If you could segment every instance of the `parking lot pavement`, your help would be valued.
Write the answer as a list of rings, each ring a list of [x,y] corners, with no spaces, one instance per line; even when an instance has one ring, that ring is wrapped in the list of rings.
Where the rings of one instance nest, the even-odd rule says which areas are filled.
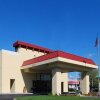
[[[0,100],[14,100],[15,97],[26,96],[32,96],[34,94],[0,94]]]

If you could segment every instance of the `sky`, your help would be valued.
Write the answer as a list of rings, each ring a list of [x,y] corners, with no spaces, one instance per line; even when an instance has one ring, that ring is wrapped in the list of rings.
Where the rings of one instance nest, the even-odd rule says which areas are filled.
[[[13,43],[18,40],[30,43],[49,48],[50,49],[56,50],[60,50],[74,54],[93,59],[97,64],[97,57],[96,48],[94,47],[95,43],[95,40],[97,36],[97,33],[100,33],[100,0],[0,0],[0,38],[1,36],[0,43],[0,49],[15,50],[12,46]]]

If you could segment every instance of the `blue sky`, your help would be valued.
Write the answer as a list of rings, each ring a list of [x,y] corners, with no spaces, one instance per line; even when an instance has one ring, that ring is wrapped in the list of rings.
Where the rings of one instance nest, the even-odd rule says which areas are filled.
[[[61,50],[82,56],[86,57],[91,58],[96,62],[96,48],[94,48],[95,39],[96,39],[97,32],[100,33],[100,0],[0,0],[0,38],[1,36],[0,43],[0,49],[6,49],[13,50],[12,45],[14,41],[18,40],[23,41],[39,45],[45,47],[55,50]]]

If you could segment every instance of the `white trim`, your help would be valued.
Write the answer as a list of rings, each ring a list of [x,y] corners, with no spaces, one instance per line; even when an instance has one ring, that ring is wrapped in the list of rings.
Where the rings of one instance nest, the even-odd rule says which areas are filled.
[[[24,66],[21,67],[21,69],[24,69],[33,67],[45,64],[53,62],[58,61],[58,57],[55,58],[43,61],[36,63]]]
[[[79,65],[86,67],[94,68],[98,68],[98,66],[92,64],[88,64],[86,63],[73,60],[65,58],[59,57],[58,56],[58,60],[60,60],[60,61],[72,64]]]
[[[54,58],[47,60],[39,62],[32,64],[20,67],[22,68],[20,69],[24,69],[33,67],[45,64],[53,62],[59,61],[72,64],[78,65],[91,68],[98,68],[98,66],[97,65],[89,64],[82,62],[77,61],[65,58],[59,57],[55,57],[57,58]]]

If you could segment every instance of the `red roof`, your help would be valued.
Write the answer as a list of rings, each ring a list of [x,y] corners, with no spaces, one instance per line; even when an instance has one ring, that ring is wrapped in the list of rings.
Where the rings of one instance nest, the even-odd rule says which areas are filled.
[[[50,53],[54,51],[46,48],[45,48],[32,44],[27,43],[19,41],[18,41],[14,43],[13,46],[14,47],[20,47],[20,46],[24,48],[32,49],[33,51],[33,49],[37,51],[39,51],[49,53]]]
[[[79,81],[73,81],[75,80],[71,81],[68,81],[68,84],[79,84]]]
[[[43,61],[54,58],[59,57],[65,58],[77,61],[86,63],[94,65],[96,64],[90,59],[78,56],[68,53],[60,51],[55,51],[53,52],[49,54],[48,54],[35,58],[25,61],[24,62],[22,66],[28,65],[39,62]]]

